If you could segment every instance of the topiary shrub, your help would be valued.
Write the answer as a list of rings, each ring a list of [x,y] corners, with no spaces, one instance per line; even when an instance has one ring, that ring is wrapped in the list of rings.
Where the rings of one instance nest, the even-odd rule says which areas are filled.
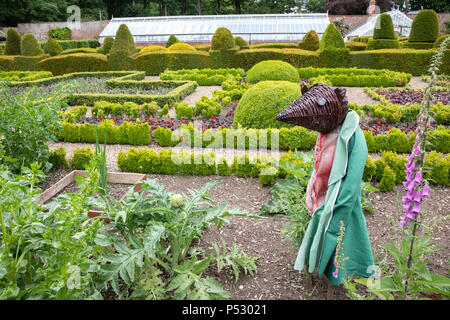
[[[229,29],[223,27],[219,27],[216,31],[213,36],[211,42],[211,50],[224,50],[231,49],[235,47],[235,41],[233,36]]]
[[[300,79],[298,72],[293,66],[286,62],[278,60],[265,60],[267,61],[262,61],[253,66],[247,73],[247,77],[246,80],[251,83],[257,83],[261,81],[272,80],[280,80],[293,82],[298,83]]]
[[[384,172],[381,180],[379,184],[379,187],[380,191],[385,192],[392,191],[395,186],[395,181],[396,179],[394,171],[388,166],[384,167]]]
[[[249,49],[249,45],[248,44],[242,37],[238,36],[234,38],[235,42],[235,45],[239,46],[241,50],[248,49]]]
[[[442,42],[443,41],[447,38],[450,37],[450,34],[444,34],[446,35],[442,35],[438,37],[434,44],[434,48],[438,48]],[[447,49],[450,49],[450,42],[447,46]]]
[[[373,39],[397,39],[397,36],[394,30],[392,20],[390,15],[386,13],[384,13],[379,15],[376,21],[376,22],[373,34]]]
[[[389,49],[395,49],[400,48],[400,44],[398,40],[390,39],[370,39],[367,45],[366,50],[370,50]]]
[[[109,54],[114,44],[114,38],[113,38],[109,36],[104,39],[103,46],[98,48],[97,51],[99,53],[105,54],[105,55]]]
[[[165,47],[157,45],[153,45],[145,47],[140,50],[139,54],[149,53],[150,52],[165,52],[169,50]]]
[[[343,38],[341,34],[334,24],[330,23],[326,29],[319,43],[319,50],[324,51],[322,50],[331,49],[345,49],[345,43]]]
[[[10,28],[9,28],[7,32],[6,42],[4,54],[7,55],[20,55],[21,53],[21,38],[19,34],[16,29]]]
[[[63,74],[76,72],[99,71],[107,71],[107,60],[105,55],[95,53],[93,54],[79,54],[73,54],[56,56],[45,59],[37,63],[37,69],[40,70],[50,71],[54,76]]]
[[[68,164],[66,158],[66,151],[63,146],[58,148],[50,152],[50,155],[48,161],[52,164],[52,168],[50,169],[55,170],[61,168],[61,167],[68,168]]]
[[[62,48],[58,42],[58,41],[52,38],[48,40],[44,46],[44,52],[50,55],[50,56],[54,56],[60,54],[61,51],[62,53]]]
[[[293,127],[293,125],[283,123],[275,119],[276,115],[289,105],[296,99],[301,96],[300,86],[296,83],[285,81],[262,81],[250,87],[244,94],[240,100],[238,106],[236,107],[233,125],[235,127],[241,126],[245,128],[270,128]]]
[[[131,56],[135,54],[136,50],[134,43],[133,37],[126,24],[121,24],[116,34],[115,38],[114,43],[108,56],[108,66],[109,70],[130,70],[134,69],[134,62]]]
[[[435,11],[431,9],[426,9],[419,12],[415,17],[412,23],[410,36],[408,42],[435,42],[439,34],[439,24],[438,17]]]
[[[186,43],[176,43],[167,48],[167,50],[172,51],[196,51],[196,49],[192,46]]]
[[[26,56],[38,56],[44,54],[44,52],[36,39],[33,34],[29,33],[25,33],[27,34],[24,34],[21,40],[21,55]]]
[[[319,49],[319,45],[320,41],[319,37],[315,30],[311,30],[307,33],[306,33],[301,42],[297,43],[299,48],[304,50],[315,51]]]
[[[171,35],[166,43],[166,48],[168,48],[174,44],[178,43],[179,42],[178,38],[174,35]]]
[[[350,50],[351,51],[362,51],[366,50],[367,46],[367,43],[361,42],[351,41],[347,41],[345,44],[346,48]]]

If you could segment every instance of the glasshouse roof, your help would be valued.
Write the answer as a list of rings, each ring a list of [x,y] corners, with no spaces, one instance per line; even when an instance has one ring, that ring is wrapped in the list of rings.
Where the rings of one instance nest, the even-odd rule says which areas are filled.
[[[409,36],[411,30],[412,20],[409,18],[402,12],[398,10],[393,10],[395,11],[385,12],[390,15],[394,26],[394,30],[400,34],[405,37]],[[362,36],[372,36],[375,26],[377,18],[380,14],[375,14],[369,18],[366,22],[357,28],[346,35],[346,37],[350,38]]]
[[[113,18],[100,35],[100,42],[102,43],[105,37],[110,36],[114,37],[118,29],[121,24],[126,24],[133,36],[135,43],[166,42],[171,34],[175,35],[181,42],[209,42],[217,28],[222,27],[226,27],[232,32],[234,36],[240,36],[249,42],[260,41],[300,41],[307,32],[314,29],[318,34],[321,37],[329,23],[328,14],[324,14],[278,14],[256,15],[221,15],[199,16],[173,16],[151,17],[121,18]]]

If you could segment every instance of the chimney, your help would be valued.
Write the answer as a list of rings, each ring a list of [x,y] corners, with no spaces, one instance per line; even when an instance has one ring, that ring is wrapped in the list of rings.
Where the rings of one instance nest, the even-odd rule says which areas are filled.
[[[376,0],[370,0],[369,6],[367,10],[368,14],[368,15],[372,15],[376,13]]]

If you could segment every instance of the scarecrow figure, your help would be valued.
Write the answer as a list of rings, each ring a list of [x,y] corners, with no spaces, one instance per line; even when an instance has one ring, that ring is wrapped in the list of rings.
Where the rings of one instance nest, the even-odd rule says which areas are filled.
[[[361,190],[360,186],[368,152],[364,136],[359,126],[359,115],[354,111],[348,109],[348,101],[345,95],[347,89],[340,87],[336,88],[323,84],[318,83],[309,88],[302,83],[302,96],[277,115],[276,119],[284,122],[302,126],[319,132],[314,153],[315,161],[313,173],[309,181],[306,193],[306,206],[312,216],[301,244],[294,268],[300,271],[304,270],[311,274],[317,269],[319,278],[324,274],[329,281],[327,298],[331,299],[335,286],[341,284],[344,274],[343,270],[336,270],[335,263],[335,257],[340,221],[343,221],[346,229],[342,245],[346,259],[344,266],[346,277],[350,275],[368,277],[372,275],[374,263],[365,220],[361,206]],[[309,275],[305,274],[307,285],[311,286],[311,279]]]

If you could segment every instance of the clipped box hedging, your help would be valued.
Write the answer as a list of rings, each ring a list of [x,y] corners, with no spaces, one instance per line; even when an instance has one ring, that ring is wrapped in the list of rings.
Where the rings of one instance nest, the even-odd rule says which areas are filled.
[[[168,70],[159,75],[161,80],[186,80],[195,81],[201,86],[206,86],[221,85],[227,78],[231,78],[239,80],[246,74],[243,69],[234,68],[220,69],[209,69],[194,69],[171,71]]]
[[[401,47],[406,48],[420,50],[426,50],[431,49],[434,47],[434,43],[432,42],[403,42],[401,46]]]
[[[349,65],[351,60],[350,51],[348,48],[326,48],[324,49],[319,49],[318,53],[319,55],[319,66],[322,67],[334,68],[339,67],[345,67]]]
[[[400,44],[398,40],[396,39],[370,39],[367,45],[366,50],[370,50],[389,49],[396,49],[400,48]]]
[[[0,72],[0,81],[9,81],[13,82],[28,81],[35,80],[52,77],[52,76],[51,72],[43,71],[10,71],[8,72]]]
[[[423,50],[401,49],[383,49],[381,50],[370,51],[352,52],[350,53],[351,59],[351,66],[359,68],[382,69],[388,69],[393,71],[397,71],[409,73],[413,75],[420,75],[427,74],[432,57],[436,50]],[[450,50],[446,50],[443,58],[443,62],[440,68],[440,73],[445,74],[450,74]]]
[[[15,69],[21,71],[36,71],[40,70],[38,67],[39,62],[49,57],[51,57],[47,54],[43,54],[45,55],[35,56],[23,56],[19,55],[14,57],[15,63]]]
[[[249,46],[251,50],[252,49],[269,48],[275,48],[280,49],[287,48],[291,48],[295,49],[298,48],[298,44],[294,43],[260,43],[262,44],[258,44]]]
[[[256,64],[262,61],[267,60],[281,60],[289,63],[295,67],[318,66],[318,54],[315,52],[306,50],[298,49],[250,49],[248,50],[242,50],[237,53],[235,57],[235,67],[241,68],[245,70],[248,70]]]
[[[100,47],[100,42],[96,39],[88,39],[84,40],[58,40],[58,42],[62,48],[63,50],[81,48],[95,48]],[[43,49],[44,45],[45,47],[46,41],[41,41],[40,44]]]
[[[38,70],[43,70],[52,72],[54,76],[77,72],[82,72],[107,71],[107,61],[106,56],[102,54],[92,53],[86,54],[76,53],[72,54],[50,57],[39,62],[37,66]]]
[[[140,123],[138,118],[135,123],[124,121],[120,126],[116,126],[112,120],[103,120],[98,126],[99,132],[104,132],[105,124],[107,133],[106,138],[106,144],[127,144],[139,146],[149,144],[151,140],[150,129],[148,123]],[[95,124],[83,123],[85,124],[75,124],[62,121],[63,131],[58,135],[62,141],[76,143],[82,142],[85,143],[95,143],[96,139],[95,134]],[[104,143],[104,135],[100,133],[98,138],[100,143]]]
[[[151,52],[137,55],[134,59],[137,70],[141,71],[145,71],[146,75],[158,75],[168,69],[172,70],[189,69],[202,69],[211,67],[211,59],[208,52],[200,51],[178,51],[176,52]]]
[[[211,64],[213,68],[227,68],[234,67],[235,59],[236,54],[240,51],[240,47],[238,46],[234,46],[233,48],[227,49],[215,50],[211,49],[209,52],[211,59]]]
[[[351,51],[362,51],[366,50],[367,46],[367,43],[361,42],[351,41],[349,41],[345,43],[346,48],[350,50]]]
[[[16,64],[14,58],[16,56],[12,55],[0,55],[0,71],[12,71],[16,70]]]

